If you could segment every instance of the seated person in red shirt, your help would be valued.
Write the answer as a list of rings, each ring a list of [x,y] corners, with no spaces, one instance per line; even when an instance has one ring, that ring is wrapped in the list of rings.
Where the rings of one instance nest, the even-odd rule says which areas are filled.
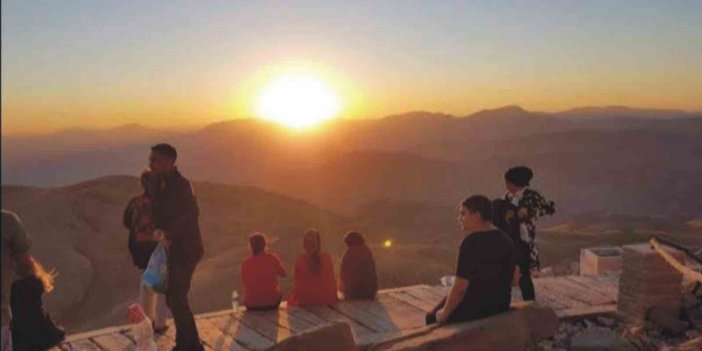
[[[286,277],[286,271],[277,255],[266,250],[266,238],[264,234],[260,233],[254,233],[249,238],[249,242],[252,255],[244,260],[240,267],[241,276],[244,287],[244,304],[248,310],[262,310],[278,308],[281,300],[281,294],[277,277]]]
[[[378,289],[378,283],[375,263],[371,250],[365,243],[363,236],[359,232],[351,231],[345,236],[344,241],[347,245],[347,249],[341,261],[340,274],[340,289],[346,299],[374,299]]]
[[[327,253],[321,253],[321,242],[320,233],[315,229],[311,229],[306,232],[304,239],[304,245],[305,253],[298,257],[295,265],[293,289],[288,301],[288,305],[329,305],[337,302],[337,288],[333,266],[331,258]]]

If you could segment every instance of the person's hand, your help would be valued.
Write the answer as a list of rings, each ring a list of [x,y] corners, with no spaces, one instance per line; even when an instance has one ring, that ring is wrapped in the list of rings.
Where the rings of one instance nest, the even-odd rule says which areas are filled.
[[[166,249],[170,248],[170,240],[168,240],[166,236],[164,231],[161,229],[156,229],[153,235],[155,240],[161,243]]]
[[[447,317],[445,311],[442,307],[442,309],[438,310],[435,315],[437,322],[438,323],[443,324],[447,320],[448,316]]]
[[[528,215],[527,209],[524,207],[522,207],[518,210],[517,214],[520,219],[524,219],[529,216]]]

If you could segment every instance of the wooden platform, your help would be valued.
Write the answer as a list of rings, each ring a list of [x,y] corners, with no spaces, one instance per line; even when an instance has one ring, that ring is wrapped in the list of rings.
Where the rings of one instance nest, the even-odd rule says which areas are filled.
[[[333,320],[343,320],[350,324],[358,344],[366,344],[416,331],[424,326],[425,313],[431,310],[447,292],[448,287],[417,285],[380,291],[376,301],[342,301],[333,306],[287,307],[284,303],[279,310],[266,312],[224,311],[198,315],[196,319],[200,336],[207,350],[262,350],[268,348],[290,335]],[[612,312],[616,309],[617,277],[591,277],[569,276],[567,277],[541,278],[534,280],[537,293],[537,302],[551,306],[560,318],[571,318],[584,315]],[[56,351],[83,350],[134,350],[134,338],[129,326],[104,329],[70,336]],[[175,331],[171,321],[167,334],[157,337],[159,350],[170,350],[174,345]],[[519,300],[519,290],[515,289],[515,301]]]

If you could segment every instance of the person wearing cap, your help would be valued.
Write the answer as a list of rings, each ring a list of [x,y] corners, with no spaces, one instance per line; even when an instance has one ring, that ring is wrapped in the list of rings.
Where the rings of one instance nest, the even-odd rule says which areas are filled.
[[[362,235],[355,231],[351,231],[346,234],[344,239],[347,249],[342,258],[340,272],[340,290],[344,295],[345,299],[355,300],[374,299],[378,289],[378,282],[375,262],[371,250],[366,244]]]
[[[531,276],[531,269],[540,269],[540,262],[536,245],[536,231],[535,220],[544,215],[552,215],[555,211],[554,203],[545,199],[539,192],[528,187],[533,177],[533,171],[527,166],[517,166],[509,169],[504,175],[506,191],[504,198],[512,208],[506,212],[505,221],[514,224],[508,226],[513,232],[507,233],[513,240],[517,249],[517,263],[519,267],[519,285],[523,300],[528,301],[535,300],[535,291]]]

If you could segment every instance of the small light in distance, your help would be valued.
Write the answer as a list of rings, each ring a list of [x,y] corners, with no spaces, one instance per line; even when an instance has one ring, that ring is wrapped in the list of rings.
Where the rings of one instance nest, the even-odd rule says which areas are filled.
[[[384,248],[388,248],[392,247],[393,243],[392,240],[386,240],[383,242],[383,246]]]

